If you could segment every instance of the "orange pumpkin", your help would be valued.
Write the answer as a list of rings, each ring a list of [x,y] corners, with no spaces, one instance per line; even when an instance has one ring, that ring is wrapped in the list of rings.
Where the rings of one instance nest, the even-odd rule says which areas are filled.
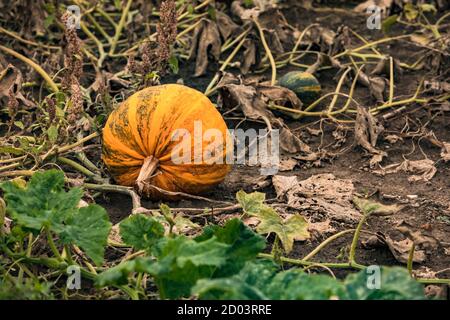
[[[139,186],[139,191],[151,198],[177,198],[177,195],[171,196],[166,192],[162,193],[158,188],[172,192],[180,192],[192,194],[200,194],[223,180],[231,167],[226,162],[228,129],[221,115],[207,97],[198,91],[181,85],[171,84],[146,88],[132,95],[110,114],[103,132],[103,141],[102,158],[117,183],[127,186]],[[222,138],[218,137],[219,132]]]

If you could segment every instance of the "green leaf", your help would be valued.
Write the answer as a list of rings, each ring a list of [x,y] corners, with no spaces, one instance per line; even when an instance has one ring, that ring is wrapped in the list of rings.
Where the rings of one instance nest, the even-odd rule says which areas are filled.
[[[189,295],[191,287],[195,284],[198,279],[211,277],[217,267],[223,265],[226,261],[225,253],[229,246],[219,242],[214,237],[202,242],[195,241],[184,236],[179,236],[175,238],[162,238],[160,242],[154,247],[154,254],[157,260],[152,266],[150,273],[156,278],[156,282],[162,298],[176,298]]]
[[[6,205],[3,199],[1,197],[0,200],[0,234],[2,230],[2,228],[4,224],[6,213]]]
[[[20,155],[24,153],[22,149],[13,147],[11,146],[0,146],[0,152],[1,154],[5,154]]]
[[[279,238],[282,243],[285,250],[288,254],[292,249],[294,240],[298,240],[300,241],[308,239],[310,235],[308,231],[308,222],[301,216],[296,214],[284,221],[274,209],[264,204],[265,194],[257,192],[255,192],[248,194],[241,190],[237,194],[237,199],[246,214],[253,216],[259,219],[260,223],[257,227],[257,232],[262,234],[275,233]]]
[[[379,284],[379,288],[375,288],[371,289],[368,285],[370,273],[368,273],[365,269],[356,274],[351,274],[346,278],[345,283],[350,299],[367,300],[421,300],[425,299],[423,286],[412,278],[409,274],[406,269],[399,267],[381,267],[380,272],[381,280]]]
[[[192,294],[204,300],[263,300],[268,299],[259,289],[244,282],[238,277],[231,277],[233,278],[203,279],[199,280],[195,286],[193,287]]]
[[[179,70],[179,62],[176,56],[174,55],[172,55],[169,59],[168,61],[170,69],[171,69],[174,74],[178,74]]]
[[[416,19],[418,17],[419,13],[419,12],[416,7],[412,4],[410,3],[406,3],[404,6],[403,11],[408,21],[412,21]]]
[[[98,205],[91,205],[78,209],[78,204],[82,196],[82,189],[74,188],[66,192],[64,188],[64,174],[57,170],[50,170],[45,172],[38,172],[33,175],[28,184],[24,187],[17,183],[10,181],[1,184],[0,187],[4,190],[7,209],[16,225],[39,232],[43,228],[60,236],[62,243],[79,245],[96,264],[100,264],[103,259],[104,249],[107,243],[107,239],[111,226],[106,211]]]
[[[159,222],[154,219],[141,214],[137,214],[127,218],[120,223],[120,234],[124,243],[128,244],[138,250],[150,250],[153,245],[161,238],[164,236],[164,227]]]
[[[261,289],[267,286],[275,275],[278,269],[278,267],[272,261],[266,260],[258,260],[256,261],[248,262],[240,272],[233,277],[214,279],[200,279],[192,290],[192,294],[199,297],[200,299],[213,300],[258,300],[269,299]]]
[[[27,277],[22,281],[15,281],[14,282],[15,278],[9,277],[0,278],[0,300],[54,300],[55,298],[51,291],[51,287],[55,284],[49,281],[38,282],[37,279],[32,279]]]
[[[308,231],[308,223],[305,218],[297,214],[284,221],[281,218],[274,209],[270,208],[271,209],[262,210],[259,216],[261,223],[257,226],[257,231],[263,234],[272,232],[276,234],[282,243],[285,250],[288,254],[292,250],[293,246],[294,240],[303,241],[311,237]]]
[[[101,273],[96,277],[95,284],[97,287],[101,287],[113,285],[124,285],[128,283],[128,278],[132,273],[137,272],[144,272],[148,273],[153,262],[150,258],[146,257],[139,257],[132,260],[123,262]]]
[[[96,277],[95,283],[97,287],[101,287],[113,285],[124,285],[128,283],[128,278],[131,273],[135,271],[135,260],[131,260],[123,262],[118,265],[108,269],[100,274]]]
[[[48,29],[54,22],[55,20],[55,15],[51,14],[49,14],[49,16],[48,14],[46,18],[45,16],[44,23],[44,28]]]
[[[24,125],[23,122],[19,121],[14,121],[14,125],[18,127],[23,130],[24,129]]]
[[[381,267],[381,281],[378,289],[369,289],[368,280],[369,275],[365,270],[349,275],[343,282],[327,275],[317,274],[308,274],[299,269],[293,269],[279,272],[279,268],[270,261],[264,260],[259,260],[247,263],[240,273],[232,277],[216,279],[201,279],[192,290],[192,294],[197,296],[201,299],[251,299],[256,300],[260,299],[281,300],[323,300],[336,299],[345,300],[349,299],[356,300],[374,300],[387,299],[391,300],[406,299],[425,299],[423,286],[410,277],[406,269],[398,267]]]
[[[437,11],[436,7],[432,4],[420,4],[419,7],[422,12],[428,12],[437,13]]]
[[[184,228],[197,229],[201,229],[201,227],[200,225],[193,222],[190,219],[186,218],[179,214],[174,219],[174,224],[177,229],[177,233],[181,233]]]
[[[216,21],[216,19],[217,17],[215,8],[213,6],[209,6],[207,10],[208,14],[211,19],[211,20]]]
[[[67,192],[64,191],[64,175],[61,171],[55,170],[50,170],[45,172],[38,172],[33,175],[26,188],[22,188],[10,181],[1,184],[0,187],[5,191],[5,199],[7,203],[7,211],[10,212],[12,218],[19,224],[38,231],[44,227],[46,227],[58,233],[64,228],[63,221],[75,211],[82,195],[82,190],[78,188],[74,188]]]
[[[193,14],[195,11],[194,6],[192,4],[188,4],[187,8],[187,12],[190,14]]]
[[[53,143],[55,142],[58,136],[58,130],[56,126],[52,125],[47,130],[47,135],[48,137],[50,142]]]
[[[89,206],[81,208],[65,221],[65,227],[61,234],[61,238],[64,243],[74,244],[82,248],[87,255],[99,266],[103,262],[104,252],[107,244],[107,240],[112,224],[108,221],[108,216],[105,209],[97,205],[89,205]]]
[[[372,214],[387,215],[393,214],[395,213],[402,209],[402,206],[394,205],[384,205],[382,204],[369,199],[354,197],[353,200],[354,204],[365,214],[374,213]]]
[[[258,300],[262,299],[279,300],[322,300],[338,298],[344,299],[348,297],[345,286],[337,280],[326,275],[310,275],[299,269],[293,269],[279,272],[279,267],[275,265],[272,261],[262,260],[247,263],[240,273],[230,278],[212,279],[206,279],[198,281],[196,285],[192,290],[193,294],[199,296],[200,299],[245,299]]]
[[[397,23],[398,17],[398,15],[392,15],[383,20],[382,25],[382,29],[383,33],[388,33],[393,25]]]
[[[254,4],[253,0],[244,0],[243,3],[245,8],[250,8],[254,6]]]
[[[206,227],[201,235],[194,240],[199,241],[203,241],[212,237],[215,236],[217,240],[230,246],[226,252],[227,263],[214,273],[214,277],[221,277],[236,273],[242,268],[247,261],[255,259],[258,253],[259,253],[267,246],[264,238],[254,233],[251,229],[247,227],[238,219],[230,219],[223,228],[216,225]]]
[[[263,202],[265,201],[265,193],[255,192],[248,194],[246,193],[242,190],[241,190],[237,192],[236,197],[240,205],[242,206],[244,213],[251,215],[255,213],[258,213],[264,206]]]
[[[159,205],[161,212],[166,221],[167,222],[171,225],[174,225],[175,223],[174,219],[174,215],[171,210],[170,207],[163,203]]]
[[[116,9],[121,10],[122,6],[122,4],[121,0],[114,0],[114,5]]]
[[[347,299],[347,294],[344,285],[337,280],[327,275],[310,275],[298,269],[290,269],[290,270],[278,273],[272,280],[270,284],[266,287],[265,292],[269,293],[271,299],[280,300],[319,300],[342,299]]]
[[[225,227],[213,226],[206,227],[203,234],[194,239],[190,239],[184,236],[178,236],[174,238],[162,238],[154,247],[152,251],[157,260],[152,266],[150,272],[156,279],[156,283],[163,298],[176,298],[189,295],[193,287],[199,279],[229,276],[240,271],[246,262],[254,260],[257,255],[265,246],[265,241],[261,236],[257,235],[236,218],[226,222]]]

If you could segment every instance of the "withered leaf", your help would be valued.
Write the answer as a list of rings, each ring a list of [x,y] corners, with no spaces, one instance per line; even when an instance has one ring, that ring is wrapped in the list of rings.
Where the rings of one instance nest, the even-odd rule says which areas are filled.
[[[278,168],[280,172],[289,171],[293,170],[297,164],[298,162],[298,161],[292,158],[287,158],[281,160]]]
[[[243,55],[241,59],[240,68],[241,73],[245,75],[249,72],[251,67],[260,63],[260,55],[257,44],[256,44],[255,40],[247,38],[244,43],[243,45],[244,49]]]
[[[334,221],[338,221],[350,224],[354,224],[358,222],[361,217],[361,213],[354,208],[352,201],[354,189],[353,183],[347,179],[338,179],[332,174],[318,174],[300,182],[296,176],[286,176],[276,175],[271,178],[278,198],[281,200],[286,201],[289,206],[296,208],[303,212],[311,211],[315,214],[325,215],[323,216]]]
[[[300,109],[302,107],[302,103],[295,93],[290,89],[278,86],[274,86],[262,84],[259,84],[257,87],[258,92],[259,92],[268,99],[278,104],[282,104],[283,105],[287,102],[289,102],[292,108],[296,109]]]
[[[450,143],[446,142],[443,142],[443,146],[440,155],[444,162],[450,161]]]
[[[324,221],[312,223],[309,223],[308,230],[311,234],[314,239],[316,239],[325,235],[332,233],[336,231],[334,227],[331,226],[331,219],[327,219]]]
[[[373,75],[381,75],[390,76],[390,59],[387,57],[383,59],[380,59],[379,61],[371,73]],[[393,59],[393,66],[394,76],[396,79],[403,74],[403,70],[398,59]]]
[[[401,221],[397,226],[396,229],[413,241],[417,245],[424,249],[426,251],[430,252],[436,249],[439,245],[438,240],[431,235],[424,232],[417,230],[413,230],[415,229],[412,225],[405,221]]]
[[[388,135],[384,137],[384,140],[388,141],[389,143],[394,144],[399,141],[403,141],[403,140],[400,136],[393,134],[389,135]]]
[[[247,118],[257,120],[261,119],[270,123],[276,120],[272,113],[265,107],[265,103],[263,101],[258,95],[255,87],[241,84],[240,85],[237,79],[226,74],[218,84],[222,100],[225,106],[233,108],[234,106],[239,106],[244,114]]]
[[[369,199],[355,197],[354,196],[353,201],[357,207],[361,210],[366,213],[370,213],[374,215],[384,216],[389,215],[391,215],[401,210],[404,207],[395,204],[393,205],[385,205]]]
[[[258,17],[260,13],[260,9],[258,7],[254,7],[250,9],[246,9],[241,5],[241,1],[233,1],[230,7],[231,11],[232,14],[238,17],[243,21],[250,20]]]
[[[410,176],[407,180],[411,182],[424,181],[428,181],[432,179],[437,171],[433,161],[429,159],[424,159],[422,160],[416,160],[414,161],[406,160],[400,163],[392,164],[378,170],[375,170],[374,173],[382,175],[393,173],[396,173],[401,171],[411,173],[415,173],[415,175]]]
[[[34,103],[24,97],[20,91],[22,86],[23,77],[21,71],[17,68],[10,64],[4,69],[5,70],[0,71],[0,100],[6,97],[6,98],[10,99],[12,95],[16,99],[21,101],[25,106],[30,107],[34,105]]]
[[[90,87],[90,88],[96,92],[98,92],[102,90],[110,87],[111,82],[112,82],[116,83],[125,88],[129,86],[130,82],[126,80],[120,78],[116,75],[106,71],[100,71],[102,72],[97,72],[96,75],[95,80]]]
[[[378,163],[382,161],[383,157],[387,155],[384,151],[379,150],[375,148],[378,137],[384,129],[370,113],[363,106],[357,105],[357,115],[355,123],[355,138],[356,142],[373,155],[373,157],[370,163],[371,167]]]
[[[196,27],[192,41],[189,59],[196,58],[195,76],[197,77],[206,74],[209,58],[208,60],[209,56],[213,56],[214,60],[218,61],[220,56],[221,50],[221,43],[219,30],[216,23],[210,20],[206,19],[202,19],[201,23]]]
[[[333,40],[333,44],[331,52],[328,54],[333,55],[334,55],[340,52],[342,52],[351,47],[352,43],[352,40],[349,27],[344,25],[340,27],[339,27]]]
[[[397,241],[393,240],[390,236],[385,236],[385,241],[396,260],[402,263],[407,263],[409,257],[409,253],[414,242],[407,238],[403,240]],[[413,262],[421,263],[425,261],[426,257],[424,251],[416,249],[413,256]]]
[[[316,44],[322,48],[321,52],[322,51],[325,52],[332,48],[336,35],[336,33],[330,29],[322,26],[320,25],[316,25],[313,27],[306,33],[305,38],[309,43],[313,43]]]
[[[216,11],[216,20],[219,31],[224,41],[225,41],[238,30],[241,28],[229,17],[229,16],[224,13],[220,11]]]
[[[297,153],[302,152],[307,153],[311,152],[310,148],[287,127],[282,120],[274,116],[269,109],[267,104],[270,97],[277,98],[281,98],[282,92],[287,92],[284,88],[265,86],[267,85],[259,86],[258,84],[250,85],[243,84],[236,76],[225,73],[218,85],[221,99],[224,106],[231,109],[239,106],[246,117],[250,119],[258,120],[262,120],[266,123],[267,127],[280,129],[280,148],[289,153]],[[294,104],[299,103],[299,99],[290,94],[286,98],[291,99]],[[265,94],[263,98],[263,91]]]
[[[280,147],[285,151],[291,154],[299,153],[300,152],[307,153],[311,153],[311,150],[309,146],[305,143],[298,137],[288,128],[286,127],[282,127],[280,131]]]
[[[366,12],[368,8],[372,6],[376,6],[380,8],[382,12],[387,13],[391,7],[394,2],[394,0],[368,0],[356,6],[353,10],[356,12]],[[395,1],[396,3],[400,3],[401,6],[401,1]]]
[[[358,78],[358,83],[359,83],[365,86],[370,90],[371,96],[375,98],[377,102],[384,102],[384,98],[386,90],[388,87],[388,81],[386,78],[380,77],[370,77],[363,72],[361,71]]]

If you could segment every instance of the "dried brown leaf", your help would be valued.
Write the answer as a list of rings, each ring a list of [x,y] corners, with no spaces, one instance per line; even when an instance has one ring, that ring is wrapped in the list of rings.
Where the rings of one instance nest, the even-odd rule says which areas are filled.
[[[292,158],[285,158],[287,159],[282,159],[279,164],[278,170],[281,172],[290,171],[294,169],[298,162],[298,161]]]
[[[390,134],[392,135],[388,135],[384,137],[384,140],[388,141],[389,143],[394,144],[399,141],[403,141],[402,137],[399,136],[394,134]]]
[[[240,28],[229,16],[224,13],[220,11],[216,11],[216,20],[219,31],[222,37],[223,41],[226,41],[229,37],[237,32]]]
[[[402,263],[407,263],[410,251],[413,243],[410,239],[406,239],[398,241],[393,240],[390,236],[386,236],[385,241],[396,260]],[[424,262],[426,258],[424,250],[416,250],[414,251],[413,262],[421,263]]]
[[[310,222],[308,226],[308,230],[311,234],[314,239],[317,239],[327,235],[333,233],[337,230],[335,228],[331,226],[331,220],[327,219],[324,221],[312,223]]]
[[[395,0],[368,0],[356,6],[353,10],[356,12],[363,12],[365,13],[367,9],[368,8],[372,6],[376,6],[380,8],[384,13],[388,12],[394,2],[394,1]],[[395,1],[395,2],[399,2],[397,1]]]
[[[387,57],[383,59],[380,59],[379,61],[371,73],[373,75],[381,75],[390,76],[390,59]],[[394,75],[395,78],[397,78],[403,74],[403,70],[398,59],[393,59]]]
[[[218,61],[220,56],[222,43],[221,43],[219,30],[217,24],[211,20],[203,19],[200,24],[196,27],[192,41],[189,59],[196,58],[195,76],[197,77],[205,74],[206,73],[210,55],[216,61]]]
[[[245,75],[249,72],[251,67],[259,64],[260,60],[260,54],[258,49],[258,45],[256,43],[253,39],[249,39],[247,38],[244,43],[243,46],[245,49],[242,56],[240,65],[240,69],[241,73]]]
[[[268,100],[272,101],[279,105],[285,105],[288,103],[291,108],[300,110],[302,106],[302,103],[295,93],[290,89],[278,86],[274,86],[262,84],[257,85],[257,91],[262,94],[262,96],[266,98],[265,101],[268,102]]]
[[[382,175],[400,172],[401,171],[409,173],[414,173],[415,175],[410,176],[407,180],[411,182],[424,181],[428,181],[432,179],[437,171],[433,161],[429,159],[424,159],[422,160],[416,160],[414,161],[406,160],[400,163],[392,164],[380,169],[381,170],[375,170],[374,173]]]
[[[443,146],[440,155],[444,162],[450,161],[450,143],[446,142],[443,142]]]
[[[276,175],[272,177],[272,182],[276,192],[277,196],[280,200],[286,201],[288,205],[304,212],[308,211],[325,216],[326,218],[351,224],[357,223],[361,217],[361,213],[355,209],[352,203],[354,188],[353,183],[347,179],[338,179],[332,174],[319,174],[311,177],[305,180],[299,181],[296,176],[284,176]]]
[[[21,71],[12,65],[10,63],[4,70],[0,71],[0,102],[4,98],[10,99],[13,98],[21,101],[25,106],[30,107],[34,105],[34,103],[24,97],[20,91],[22,86],[23,79]]]
[[[309,154],[311,151],[310,147],[305,143],[298,137],[288,128],[286,127],[282,127],[280,131],[280,148],[288,153],[293,154],[295,154],[301,152]]]
[[[243,84],[242,81],[235,76],[228,73],[225,73],[218,85],[220,96],[222,103],[225,107],[231,109],[239,106],[246,118],[257,120],[263,120],[266,124],[268,128],[278,128],[280,131],[280,148],[286,152],[292,154],[302,152],[307,153],[311,152],[310,148],[286,126],[282,120],[274,116],[272,112],[268,109],[268,102],[269,96],[276,98],[281,98],[282,92],[288,92],[280,87],[261,86],[257,84],[249,85]],[[290,93],[285,99],[292,99],[292,103],[298,103]],[[263,96],[263,92],[268,95]]]
[[[388,81],[386,78],[380,77],[370,77],[363,72],[362,71],[359,73],[358,82],[368,88],[369,88],[372,98],[373,96],[376,100],[376,101],[381,103],[385,101],[384,100],[385,93],[388,87]]]
[[[410,239],[418,246],[424,249],[425,251],[430,252],[438,248],[439,244],[438,240],[431,235],[424,231],[415,230],[414,226],[413,226],[405,221],[402,221],[397,225],[396,230],[397,230]]]
[[[250,9],[246,9],[241,5],[241,1],[236,0],[238,1],[233,1],[230,7],[232,14],[238,17],[243,21],[250,20],[254,19],[258,17],[260,13],[260,9],[258,7],[254,7]]]
[[[387,155],[384,151],[379,150],[375,148],[378,137],[384,129],[382,125],[378,123],[376,119],[362,106],[358,105],[356,110],[358,111],[355,124],[355,138],[356,142],[373,155],[373,156],[370,162],[371,167],[378,163],[382,161],[383,157]]]

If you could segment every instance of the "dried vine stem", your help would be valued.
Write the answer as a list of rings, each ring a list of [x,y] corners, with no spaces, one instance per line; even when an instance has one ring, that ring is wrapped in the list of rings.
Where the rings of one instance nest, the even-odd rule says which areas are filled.
[[[109,53],[110,56],[113,56],[118,42],[122,32],[122,30],[125,25],[126,20],[132,3],[133,2],[132,0],[128,0],[124,9],[123,10],[119,23],[116,27],[114,36],[111,42]]]
[[[22,61],[31,67],[42,76],[42,78],[46,81],[50,88],[53,92],[59,92],[58,86],[55,83],[52,79],[42,67],[30,59],[15,51],[4,46],[0,45],[0,49],[8,54],[9,54]]]
[[[253,19],[253,21],[257,28],[259,32],[262,43],[270,62],[272,70],[271,80],[271,84],[273,87],[276,83],[277,69],[276,65],[275,60],[269,47],[266,41],[263,30],[257,19]]]

